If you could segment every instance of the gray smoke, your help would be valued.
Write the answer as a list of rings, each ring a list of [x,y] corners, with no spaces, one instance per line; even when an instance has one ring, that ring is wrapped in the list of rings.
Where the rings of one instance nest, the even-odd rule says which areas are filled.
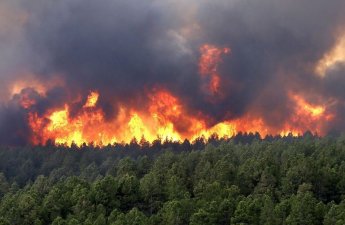
[[[330,110],[338,116],[335,124],[326,124],[324,129],[342,131],[345,127],[345,121],[340,117],[344,111],[344,66],[340,65],[323,78],[317,77],[312,69],[323,55],[335,44],[337,33],[345,23],[345,2],[341,0],[287,0],[278,2],[273,0],[184,0],[146,0],[142,1],[130,0],[71,0],[50,1],[40,0],[5,0],[0,5],[0,11],[5,10],[11,15],[23,14],[23,21],[15,19],[0,23],[1,47],[0,74],[2,81],[0,99],[7,99],[6,87],[14,80],[18,79],[22,71],[32,74],[39,80],[48,80],[58,74],[65,82],[66,86],[49,91],[46,97],[37,97],[37,105],[32,109],[42,114],[49,108],[61,106],[64,102],[79,94],[86,96],[90,90],[99,90],[101,97],[99,107],[103,107],[108,119],[116,115],[118,103],[132,104],[137,107],[144,107],[146,93],[156,87],[166,88],[181,99],[191,113],[201,113],[209,119],[209,125],[227,119],[235,119],[250,111],[263,118],[269,126],[280,127],[293,113],[288,95],[289,91],[303,93],[311,101],[334,99],[338,102]],[[199,47],[204,43],[231,48],[231,54],[225,55],[219,68],[222,81],[223,97],[210,102],[210,96],[201,89],[202,80],[198,71]],[[30,131],[25,123],[25,110],[16,106],[14,99],[5,102],[0,111],[0,131],[2,143],[25,143],[25,133],[29,135]],[[16,140],[12,135],[17,131],[21,131],[20,139]],[[82,105],[75,104],[72,111],[76,113]]]

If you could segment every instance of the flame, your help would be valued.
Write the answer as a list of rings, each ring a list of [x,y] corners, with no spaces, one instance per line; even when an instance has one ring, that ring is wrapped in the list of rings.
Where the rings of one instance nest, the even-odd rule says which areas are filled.
[[[202,136],[208,138],[215,134],[220,137],[231,137],[235,135],[239,132],[258,132],[263,136],[269,134],[279,134],[283,136],[292,135],[297,136],[309,129],[319,133],[321,132],[321,127],[317,125],[318,120],[330,118],[324,105],[315,105],[308,102],[300,95],[290,94],[290,98],[294,103],[294,111],[293,116],[290,121],[280,128],[274,128],[267,126],[262,118],[248,114],[236,119],[220,122],[208,128],[205,117],[201,116],[191,115],[179,99],[166,90],[156,90],[149,94],[149,100],[147,110],[139,110],[126,106],[122,105],[117,116],[109,121],[105,118],[104,113],[101,108],[96,107],[100,94],[95,91],[91,91],[85,102],[77,116],[71,117],[70,112],[70,107],[67,103],[62,109],[54,110],[41,117],[35,113],[31,113],[28,120],[34,135],[31,141],[35,144],[44,143],[50,139],[55,141],[56,144],[79,145],[93,143],[97,145],[113,144],[115,142],[122,142],[129,143],[134,138],[137,140],[145,139],[150,143],[157,139],[166,139],[176,141],[182,141],[185,139],[194,140]]]
[[[192,140],[200,136],[207,138],[215,133],[221,136],[232,136],[235,132],[235,125],[227,122],[217,124],[208,130],[205,121],[188,115],[180,101],[168,92],[161,90],[149,96],[150,101],[147,113],[122,106],[117,117],[111,121],[107,121],[101,109],[95,108],[91,109],[84,107],[89,105],[91,98],[92,106],[96,104],[99,94],[96,92],[91,92],[79,115],[71,119],[69,106],[66,104],[63,109],[53,111],[42,117],[40,117],[35,114],[30,115],[29,123],[36,136],[32,139],[35,144],[43,143],[50,139],[55,140],[55,143],[71,145],[73,143],[79,145],[92,142],[99,145],[107,144],[111,144],[117,141],[129,143],[134,138],[138,140],[143,138],[151,143],[158,138],[176,141],[181,141],[187,138]],[[178,127],[182,123],[191,126],[180,130]],[[48,121],[46,124],[41,121]]]
[[[209,85],[209,89],[212,93],[216,94],[214,93],[218,93],[220,86],[220,82],[221,80],[219,76],[217,75],[212,75],[211,80]]]
[[[227,54],[231,52],[229,48],[220,48],[216,46],[206,44],[200,47],[201,56],[199,62],[199,71],[201,75],[205,78],[209,78],[209,80],[208,85],[206,89],[212,94],[214,95],[220,92],[220,85],[221,79],[219,74],[218,73],[218,66],[221,61],[222,61],[221,57],[223,54]]]
[[[52,113],[49,117],[49,119],[51,122],[47,128],[50,131],[54,131],[54,130],[62,128],[68,125],[68,108],[69,107],[65,106],[65,109],[60,111],[56,111]]]
[[[333,119],[334,115],[327,111],[327,105],[325,104],[319,105],[310,103],[300,95],[289,93],[290,98],[294,103],[294,107],[292,117],[286,125],[286,129],[280,134],[286,134],[288,131],[295,135],[302,134],[307,129],[319,134],[324,134],[323,129],[323,124],[319,121],[329,121]]]
[[[215,134],[219,137],[231,137],[241,132],[253,133],[258,132],[262,137],[269,134],[285,136],[289,135],[298,136],[308,130],[320,134],[324,133],[323,124],[319,121],[331,121],[334,117],[328,110],[329,104],[317,104],[309,102],[302,94],[288,93],[290,99],[289,112],[283,122],[275,125],[268,124],[266,117],[253,110],[249,110],[238,118],[226,119],[210,125],[210,117],[200,112],[191,112],[184,102],[168,90],[161,88],[154,88],[151,92],[145,92],[145,100],[140,107],[122,102],[112,102],[117,109],[117,115],[109,119],[98,102],[101,97],[101,93],[92,89],[87,96],[76,96],[72,102],[66,102],[62,108],[51,108],[43,116],[35,111],[36,97],[44,97],[47,91],[64,83],[58,80],[54,80],[49,83],[43,83],[36,80],[25,79],[14,84],[12,90],[13,96],[19,97],[19,105],[28,111],[28,123],[32,131],[31,143],[36,144],[43,144],[52,139],[56,144],[79,145],[92,143],[101,146],[117,142],[130,143],[133,139],[140,140],[145,140],[151,143],[158,139],[182,142],[185,138],[192,141],[202,136],[207,139]],[[222,81],[218,68],[224,54],[230,53],[230,49],[207,44],[200,47],[199,71],[206,84],[205,91],[213,96],[221,96],[221,87]],[[34,99],[27,87],[36,90]]]
[[[94,91],[90,93],[84,106],[82,107],[86,108],[90,108],[95,107],[98,101],[99,97],[99,93]]]
[[[297,114],[305,114],[303,113],[309,114],[313,118],[318,118],[322,117],[325,112],[326,109],[325,106],[321,105],[313,105],[309,103],[304,99],[301,96],[295,95],[292,96],[296,103],[296,108],[297,106],[298,110]]]
[[[325,76],[327,70],[335,65],[340,62],[345,62],[345,34],[341,36],[340,37],[333,48],[327,53],[326,53],[316,66],[315,71],[318,75],[322,77]]]
[[[55,140],[55,143],[71,145],[73,143],[80,145],[84,143],[89,143],[93,142],[98,145],[111,144],[117,141],[122,142],[129,142],[134,138],[138,140],[144,137],[147,140],[151,142],[158,138],[167,139],[176,141],[181,140],[181,136],[174,130],[174,124],[170,121],[182,114],[180,113],[181,107],[175,98],[166,92],[161,91],[156,94],[151,96],[151,102],[148,113],[136,111],[133,109],[121,107],[118,117],[111,121],[107,121],[102,110],[95,108],[99,96],[99,92],[91,92],[79,114],[73,118],[70,117],[70,110],[68,105],[65,105],[64,109],[57,110],[50,113],[42,118],[37,117],[37,115],[31,115],[29,123],[33,130],[41,132],[35,132],[39,137],[34,138],[36,144],[45,142],[50,139]],[[49,121],[47,125],[42,123],[42,119]]]

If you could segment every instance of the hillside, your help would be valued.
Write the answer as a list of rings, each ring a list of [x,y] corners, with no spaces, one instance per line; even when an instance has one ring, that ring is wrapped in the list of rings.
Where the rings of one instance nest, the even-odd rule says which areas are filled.
[[[56,225],[89,224],[105,225],[136,224],[182,224],[202,225],[215,224],[288,224],[309,225],[326,224],[345,224],[345,202],[344,198],[345,186],[345,137],[333,138],[329,137],[321,138],[306,135],[298,138],[277,138],[270,140],[247,139],[214,140],[210,143],[167,143],[143,146],[136,144],[121,146],[71,148],[54,146],[17,148],[2,148],[0,152],[0,197],[0,224],[52,224]]]

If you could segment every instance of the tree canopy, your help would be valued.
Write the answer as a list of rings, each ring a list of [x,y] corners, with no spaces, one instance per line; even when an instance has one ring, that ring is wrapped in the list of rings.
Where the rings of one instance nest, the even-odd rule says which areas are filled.
[[[157,224],[176,225],[251,224],[280,225],[336,225],[345,224],[345,137],[328,137],[320,138],[309,135],[296,138],[292,137],[264,139],[244,136],[240,138],[226,139],[202,140],[192,143],[187,142],[179,143],[169,142],[141,145],[116,145],[101,147],[87,145],[80,147],[53,146],[19,147],[0,147],[0,224],[41,225],[45,224],[64,225],[80,224],[91,225],[153,225]]]

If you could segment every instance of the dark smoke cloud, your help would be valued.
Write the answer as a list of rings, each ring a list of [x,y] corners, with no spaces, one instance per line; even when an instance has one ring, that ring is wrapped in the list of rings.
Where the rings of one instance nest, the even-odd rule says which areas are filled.
[[[183,100],[191,114],[201,112],[209,118],[210,125],[225,119],[237,118],[250,111],[262,117],[268,125],[277,126],[290,117],[292,112],[287,92],[292,90],[310,96],[311,100],[322,98],[334,98],[340,103],[334,107],[334,113],[342,114],[345,94],[342,87],[345,83],[344,76],[344,68],[329,72],[325,79],[318,78],[310,68],[334,45],[339,28],[344,25],[345,5],[344,0],[288,0],[284,1],[264,0],[260,1],[250,0],[184,0],[147,0],[143,1],[131,0],[124,1],[116,0],[64,0],[56,1],[34,0],[29,2],[22,0],[5,0],[4,7],[27,14],[27,20],[19,25],[12,21],[7,22],[12,26],[18,27],[12,35],[0,40],[0,45],[11,52],[11,57],[0,54],[10,64],[0,63],[0,72],[5,86],[17,77],[12,77],[18,69],[32,73],[40,80],[47,80],[59,73],[66,85],[48,92],[47,97],[39,99],[36,109],[40,114],[53,107],[60,107],[63,102],[80,94],[86,96],[90,90],[98,90],[101,95],[99,106],[104,109],[109,119],[117,114],[117,104],[123,102],[140,107],[145,100],[144,93],[158,87],[166,88]],[[201,89],[202,81],[198,71],[199,47],[205,43],[232,48],[231,54],[224,56],[220,67],[224,96],[214,101],[210,101],[210,96]],[[9,130],[12,135],[18,130],[29,133],[22,118],[25,113],[20,107],[13,107],[10,103],[0,109],[0,125],[1,143],[15,142],[15,137],[6,138]],[[345,120],[329,127],[339,130],[345,129]],[[77,104],[72,107],[72,116],[83,105]],[[20,142],[24,142],[20,136]]]
[[[253,104],[257,105],[256,109],[260,111],[268,123],[277,124],[289,116],[288,100],[286,91],[294,87],[294,82],[300,83],[300,77],[307,77],[311,79],[319,79],[315,75],[310,73],[305,66],[316,63],[334,43],[336,30],[344,23],[344,18],[340,18],[344,13],[344,0],[327,2],[320,0],[316,1],[302,0],[294,0],[279,2],[265,0],[263,1],[223,1],[209,2],[201,6],[200,19],[206,37],[210,42],[222,45],[230,45],[232,49],[232,55],[223,65],[222,75],[228,76],[231,81],[242,86],[242,90],[229,90],[229,97],[224,105],[224,110],[218,110],[223,112],[227,109],[235,109],[240,114]],[[310,84],[305,82],[299,88],[304,88]]]
[[[0,108],[1,112],[0,117],[0,122],[1,126],[0,133],[0,143],[8,145],[23,145],[27,144],[31,132],[27,124],[26,117],[27,116],[26,112],[17,105],[10,104],[9,106]]]

